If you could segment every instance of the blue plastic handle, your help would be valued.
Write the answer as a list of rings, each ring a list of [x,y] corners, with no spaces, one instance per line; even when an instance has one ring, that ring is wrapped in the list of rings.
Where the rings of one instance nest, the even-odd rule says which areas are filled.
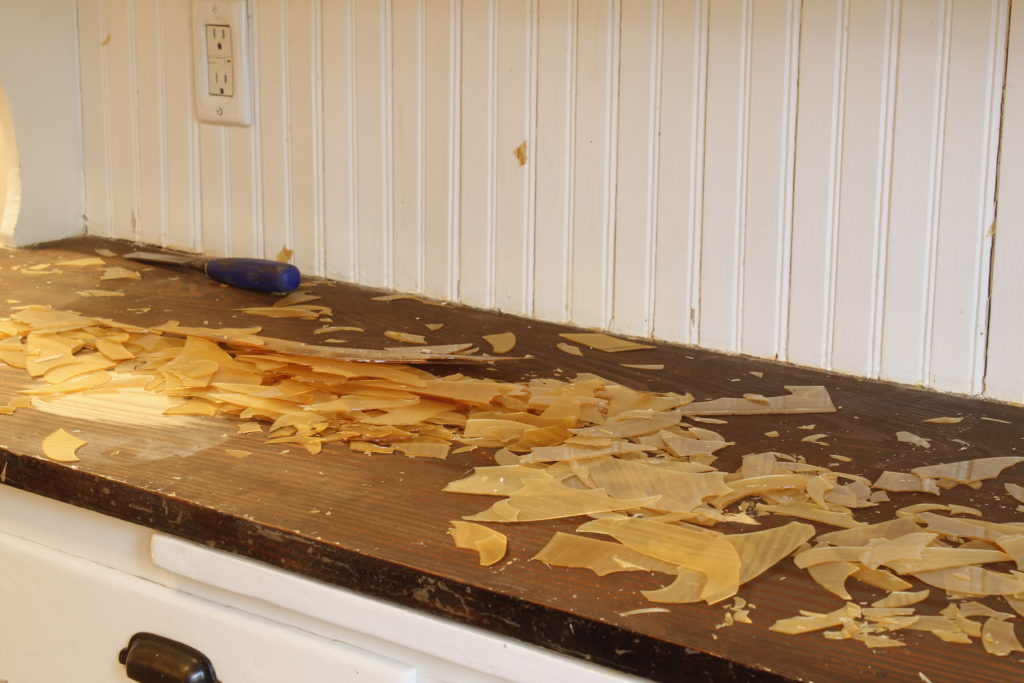
[[[280,292],[287,293],[293,291],[299,286],[301,279],[300,271],[293,265],[265,259],[243,258],[214,258],[206,262],[205,269],[207,276],[216,281],[240,288],[263,292]]]

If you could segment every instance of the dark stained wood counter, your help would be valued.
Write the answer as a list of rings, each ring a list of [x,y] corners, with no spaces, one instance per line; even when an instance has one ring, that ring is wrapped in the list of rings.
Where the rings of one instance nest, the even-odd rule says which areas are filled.
[[[444,485],[491,461],[486,453],[462,453],[441,461],[390,455],[363,456],[331,443],[316,457],[293,445],[265,445],[259,435],[237,435],[235,419],[190,418],[188,429],[166,428],[157,422],[143,429],[22,409],[0,419],[0,480],[4,484],[117,517],[318,579],[624,671],[659,680],[967,681],[1024,680],[1024,658],[988,656],[977,641],[970,645],[945,644],[927,632],[900,632],[908,647],[869,651],[861,642],[825,640],[818,634],[787,636],[768,631],[774,621],[803,609],[826,612],[843,605],[787,560],[741,589],[740,595],[757,606],[750,614],[755,624],[714,628],[723,621],[723,605],[672,605],[667,612],[620,617],[620,613],[651,606],[638,592],[667,583],[663,577],[640,572],[597,577],[589,571],[548,567],[530,559],[557,530],[572,531],[580,520],[508,525],[510,555],[492,568],[480,567],[474,554],[453,548],[447,522],[486,508],[491,498],[442,493]],[[332,324],[364,326],[365,334],[339,334],[359,346],[385,346],[384,329],[427,334],[432,344],[479,340],[480,335],[514,330],[519,340],[516,353],[533,353],[534,359],[458,370],[508,380],[592,372],[636,388],[693,393],[700,400],[751,392],[776,396],[793,384],[825,384],[839,410],[827,415],[729,417],[726,425],[709,425],[737,444],[719,452],[718,468],[732,471],[743,454],[773,449],[805,457],[809,463],[828,466],[831,452],[853,458],[838,469],[874,478],[881,471],[970,458],[1024,454],[1024,408],[664,344],[653,350],[610,354],[587,350],[581,359],[554,349],[562,326],[453,306],[433,306],[409,300],[372,302],[378,291],[315,280],[303,286],[335,310]],[[144,272],[142,280],[100,280],[97,268],[59,267],[60,273],[28,274],[11,268],[94,255],[98,246],[122,253],[133,250],[128,243],[82,238],[25,250],[0,250],[0,318],[15,306],[35,303],[149,326],[177,319],[184,325],[259,326],[270,336],[320,344],[316,321],[254,317],[234,310],[243,306],[270,305],[274,297],[220,286],[194,272],[160,267]],[[1021,520],[1014,501],[1003,491],[1003,482],[1024,483],[1023,465],[973,491],[961,486],[943,495],[941,502],[975,505],[994,521]],[[42,457],[41,439],[59,426],[89,440],[72,467]],[[857,512],[864,522],[889,518],[896,507],[935,499],[914,494],[893,494],[896,503]],[[25,372],[0,365],[0,406],[30,382]],[[933,440],[930,451],[897,441],[893,433],[904,429]],[[810,423],[829,436],[829,447],[801,441],[809,432],[797,428]],[[85,298],[75,292],[90,289],[122,290],[125,296]],[[854,599],[862,603],[882,595],[850,582]],[[629,370],[619,363],[665,363],[664,371]],[[924,418],[962,414],[960,424],[926,424]],[[940,609],[947,600],[935,589],[926,607]],[[229,447],[254,453],[243,459],[224,454]],[[438,332],[427,332],[424,323],[445,323]],[[145,267],[108,257],[109,265]]]

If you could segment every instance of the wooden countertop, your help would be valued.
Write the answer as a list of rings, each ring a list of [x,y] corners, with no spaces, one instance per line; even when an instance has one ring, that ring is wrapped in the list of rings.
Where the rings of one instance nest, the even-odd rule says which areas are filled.
[[[869,651],[861,642],[827,640],[816,634],[789,636],[768,631],[768,625],[801,609],[827,612],[843,605],[786,560],[742,588],[739,594],[756,605],[752,623],[716,628],[723,620],[723,605],[672,605],[669,612],[620,616],[622,612],[652,606],[638,592],[665,584],[664,577],[639,572],[597,577],[589,571],[549,567],[530,559],[556,531],[574,531],[579,519],[506,525],[510,555],[492,568],[478,566],[475,554],[453,548],[447,522],[482,510],[492,499],[441,492],[444,485],[491,461],[486,453],[462,453],[441,461],[391,455],[363,456],[331,443],[316,457],[296,446],[264,445],[259,435],[238,435],[233,418],[189,418],[187,426],[127,426],[24,409],[0,418],[0,482],[255,559],[304,575],[652,679],[991,681],[1024,678],[1021,654],[1001,658],[986,654],[980,644],[946,644],[927,632],[900,632],[908,647]],[[784,385],[825,384],[839,410],[835,414],[733,417],[718,428],[736,445],[719,452],[719,469],[733,470],[741,455],[770,449],[803,456],[812,464],[829,465],[829,452],[853,458],[841,470],[872,477],[882,471],[977,457],[1020,454],[1024,445],[1024,409],[667,344],[654,350],[608,354],[590,350],[580,359],[554,349],[561,326],[489,312],[403,300],[386,303],[370,300],[378,292],[355,286],[315,281],[305,286],[335,310],[333,325],[359,325],[367,332],[349,339],[360,345],[385,345],[384,329],[424,333],[424,323],[445,323],[431,343],[475,341],[483,334],[514,331],[520,340],[516,352],[534,354],[534,359],[460,371],[509,380],[592,372],[636,388],[693,393],[700,400],[747,393],[782,395]],[[268,305],[269,296],[223,287],[193,272],[160,267],[145,272],[142,279],[100,281],[97,268],[62,267],[60,273],[28,274],[11,268],[95,255],[95,247],[130,252],[128,243],[81,238],[25,250],[0,250],[0,317],[17,305],[40,304],[147,326],[178,319],[183,325],[262,326],[266,335],[313,343],[317,321],[257,318],[235,311],[239,306]],[[973,492],[961,486],[943,495],[942,502],[976,505],[993,521],[1021,519],[1002,482],[1022,482],[1023,466]],[[71,467],[42,457],[41,439],[59,426],[89,440]],[[25,372],[0,365],[0,406],[29,384]],[[891,517],[893,508],[931,498],[898,493],[897,504],[857,512],[864,521]],[[893,437],[901,428],[935,440],[930,450],[915,448]],[[801,440],[806,423],[830,435],[828,448]],[[122,290],[125,296],[84,298],[75,292],[88,289]],[[965,415],[960,425],[924,424],[923,418]],[[626,368],[619,363],[665,363],[665,370],[656,372]],[[882,594],[851,586],[856,601],[876,600]],[[244,459],[224,454],[229,447],[253,452]],[[929,601],[937,610],[946,604],[939,590]],[[140,267],[112,257],[109,265]]]

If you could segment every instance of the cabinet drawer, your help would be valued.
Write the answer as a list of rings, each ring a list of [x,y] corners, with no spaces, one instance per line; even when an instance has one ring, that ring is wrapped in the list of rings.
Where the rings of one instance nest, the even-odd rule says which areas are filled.
[[[200,650],[211,660],[222,683],[299,681],[310,682],[354,681],[415,682],[417,672],[408,665],[235,609],[190,596],[168,587],[0,532],[0,564],[5,574],[0,586],[0,602],[4,607],[4,617],[0,622],[0,679],[15,683],[108,683],[128,680],[117,656],[134,632],[149,631],[177,640]]]

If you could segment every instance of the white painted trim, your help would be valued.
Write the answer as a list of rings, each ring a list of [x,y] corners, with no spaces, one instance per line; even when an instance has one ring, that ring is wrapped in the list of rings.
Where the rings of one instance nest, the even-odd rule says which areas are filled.
[[[316,582],[260,563],[155,532],[151,542],[151,557],[157,566],[184,577],[234,593],[261,600],[320,619],[326,622],[400,644],[423,653],[509,681],[560,683],[583,683],[640,680],[636,678],[548,652],[536,647],[492,635],[480,630],[390,604],[343,589]]]

